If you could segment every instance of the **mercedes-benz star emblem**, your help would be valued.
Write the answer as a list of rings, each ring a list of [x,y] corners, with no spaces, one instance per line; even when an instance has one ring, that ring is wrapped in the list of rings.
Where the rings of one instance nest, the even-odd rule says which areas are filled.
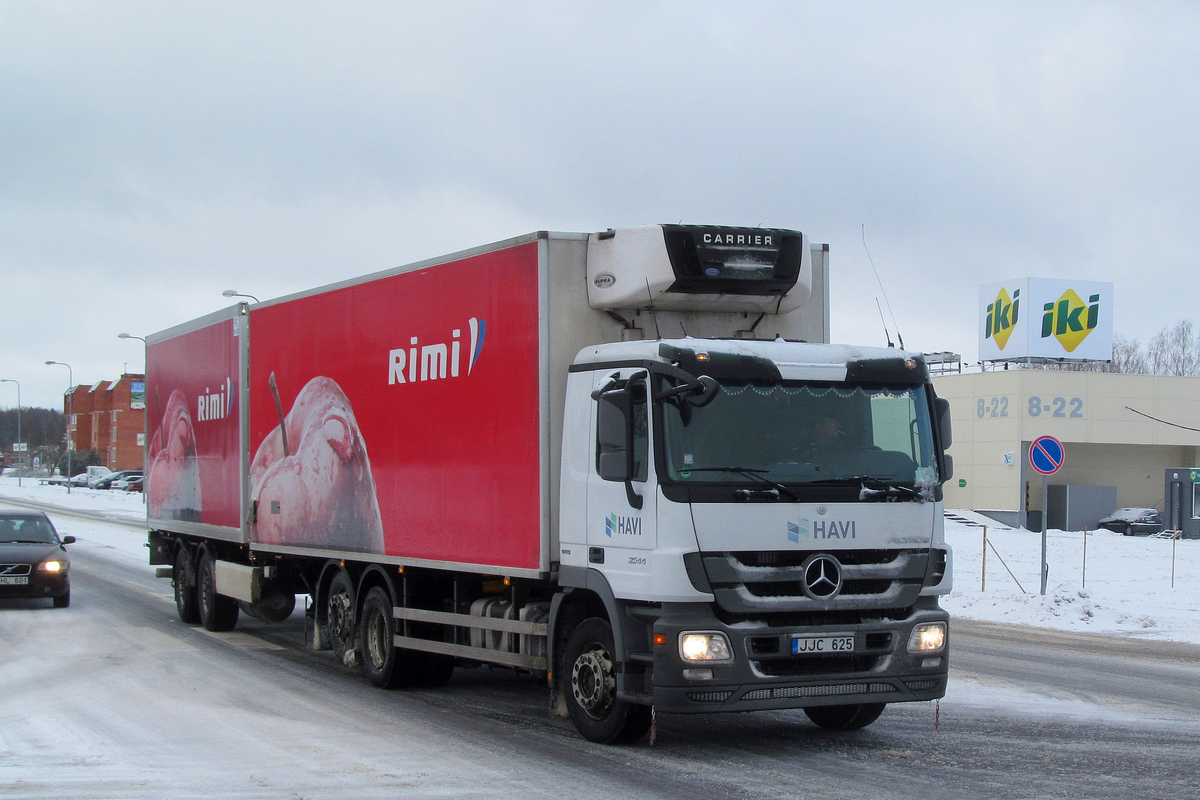
[[[842,584],[842,575],[840,565],[836,559],[828,555],[817,555],[809,559],[804,568],[803,586],[806,594],[814,599],[821,600],[830,599],[840,591]]]

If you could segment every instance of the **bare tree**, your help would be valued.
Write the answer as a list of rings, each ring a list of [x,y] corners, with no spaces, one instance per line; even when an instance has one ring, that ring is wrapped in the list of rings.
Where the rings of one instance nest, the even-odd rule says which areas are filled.
[[[1197,337],[1193,323],[1189,320],[1182,320],[1173,329],[1164,328],[1150,340],[1146,353],[1147,370],[1153,374],[1160,374],[1182,376],[1193,376],[1200,375],[1200,341]]]
[[[1102,371],[1107,372],[1131,374],[1146,374],[1151,372],[1144,352],[1139,341],[1135,339],[1126,339],[1118,334],[1114,334],[1113,353],[1111,360]]]

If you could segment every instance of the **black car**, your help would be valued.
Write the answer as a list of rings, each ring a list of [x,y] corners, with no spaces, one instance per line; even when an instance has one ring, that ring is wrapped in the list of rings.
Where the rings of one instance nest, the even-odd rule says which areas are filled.
[[[1103,528],[1127,535],[1147,535],[1162,531],[1165,526],[1160,514],[1155,508],[1120,508],[1109,515],[1100,519],[1097,524]]]
[[[50,597],[57,608],[67,608],[70,602],[69,557],[64,546],[76,541],[74,536],[60,537],[47,516],[40,512],[0,512],[0,598],[31,598]]]

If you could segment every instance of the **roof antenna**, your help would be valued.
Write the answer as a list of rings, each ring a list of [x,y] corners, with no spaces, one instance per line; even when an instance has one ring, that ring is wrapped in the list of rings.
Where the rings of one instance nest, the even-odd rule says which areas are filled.
[[[885,337],[887,340],[887,346],[893,349],[894,345],[890,337],[890,333],[887,328],[886,321],[882,312],[881,306],[878,298],[876,298],[877,308],[880,314],[885,333]]]
[[[661,340],[662,338],[657,319],[656,310],[654,303],[652,291],[647,277],[645,281],[647,289],[649,303],[648,307],[655,325],[656,333],[656,340]]]
[[[897,328],[897,335],[901,349],[904,349],[903,339],[894,314],[882,283],[866,243],[865,234],[865,224],[862,224],[862,241],[869,260],[884,298],[884,302],[889,306],[889,313],[892,317],[894,326]],[[889,346],[891,346],[889,333]],[[882,311],[880,311],[882,318]]]

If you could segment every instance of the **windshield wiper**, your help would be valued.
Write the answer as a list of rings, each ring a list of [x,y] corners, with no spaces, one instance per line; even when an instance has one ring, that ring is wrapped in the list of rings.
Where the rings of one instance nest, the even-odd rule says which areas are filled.
[[[861,482],[862,486],[859,497],[859,501],[884,500],[893,500],[899,497],[914,499],[921,503],[931,499],[925,491],[886,479],[868,475],[848,477],[844,480],[849,481]],[[878,484],[883,487],[868,486],[868,483]]]
[[[801,497],[784,485],[763,476],[769,470],[737,466],[722,466],[720,467],[706,467],[692,468],[691,472],[729,472],[741,475],[758,481],[765,485],[770,486],[780,494],[787,495],[793,502],[799,502]]]

